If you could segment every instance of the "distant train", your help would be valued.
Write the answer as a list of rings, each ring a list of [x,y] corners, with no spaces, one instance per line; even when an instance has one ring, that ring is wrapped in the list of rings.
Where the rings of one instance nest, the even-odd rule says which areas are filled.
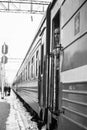
[[[46,130],[87,130],[87,0],[53,0],[51,4],[49,5],[45,14],[41,22],[37,32],[27,53],[20,67],[16,76],[13,84],[13,88],[18,95],[28,104],[43,122],[46,126]]]

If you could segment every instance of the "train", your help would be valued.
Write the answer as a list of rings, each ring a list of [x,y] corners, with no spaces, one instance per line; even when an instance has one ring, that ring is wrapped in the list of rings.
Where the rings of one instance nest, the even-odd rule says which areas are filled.
[[[13,90],[32,108],[33,112],[37,118],[38,122],[39,122],[46,126],[46,130],[87,130],[87,0],[53,0],[49,5],[38,28],[37,32],[21,65],[17,73],[14,81],[12,85]]]

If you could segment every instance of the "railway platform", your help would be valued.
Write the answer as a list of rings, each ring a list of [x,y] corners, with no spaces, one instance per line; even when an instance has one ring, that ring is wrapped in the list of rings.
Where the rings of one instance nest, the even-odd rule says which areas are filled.
[[[11,89],[11,93],[10,96],[4,96],[4,99],[1,98],[1,91],[0,94],[0,130],[38,130],[38,128],[36,122],[31,121],[32,116],[31,118],[31,116],[24,107],[23,105],[12,90]]]

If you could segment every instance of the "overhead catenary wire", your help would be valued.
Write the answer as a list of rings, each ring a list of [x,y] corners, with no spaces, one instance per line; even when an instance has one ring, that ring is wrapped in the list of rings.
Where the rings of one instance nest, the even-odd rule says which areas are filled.
[[[47,7],[50,3],[49,1],[43,0],[44,1],[38,0],[11,0],[13,1],[9,0],[0,0],[0,12],[6,12],[19,13],[23,13],[38,14],[45,14],[43,13],[47,10],[43,10],[43,6]],[[40,10],[38,7],[38,6],[41,8]]]

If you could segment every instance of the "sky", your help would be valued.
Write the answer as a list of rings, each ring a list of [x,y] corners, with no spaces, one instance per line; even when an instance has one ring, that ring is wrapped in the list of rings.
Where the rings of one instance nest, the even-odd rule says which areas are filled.
[[[40,23],[42,18],[42,15],[38,14],[39,15],[32,15],[33,17],[33,21],[31,21],[31,14],[19,13],[8,13],[0,12],[0,59],[3,55],[1,51],[2,47],[2,46],[5,42],[6,45],[8,45],[8,54],[5,55],[8,57],[8,61],[5,65],[5,73],[6,81],[10,82],[11,84],[14,79],[16,74],[26,54],[33,39]],[[15,57],[16,59],[16,60],[14,59]]]

